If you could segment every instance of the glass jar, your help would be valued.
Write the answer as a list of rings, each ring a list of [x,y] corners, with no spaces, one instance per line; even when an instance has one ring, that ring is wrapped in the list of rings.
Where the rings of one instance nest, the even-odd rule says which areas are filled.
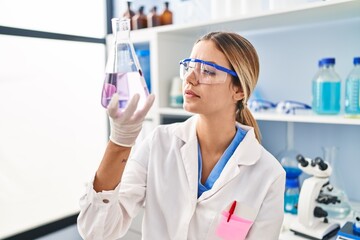
[[[335,64],[335,58],[324,58],[319,61],[319,69],[314,78],[312,82],[312,108],[315,113],[320,114],[338,114],[340,111],[340,100],[341,80],[338,74],[336,73],[334,68]]]

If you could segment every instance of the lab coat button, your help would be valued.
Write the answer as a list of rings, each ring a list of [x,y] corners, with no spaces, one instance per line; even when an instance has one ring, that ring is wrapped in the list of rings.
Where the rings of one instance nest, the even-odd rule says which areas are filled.
[[[109,200],[107,199],[103,199],[103,202],[107,204],[108,202],[109,204]]]

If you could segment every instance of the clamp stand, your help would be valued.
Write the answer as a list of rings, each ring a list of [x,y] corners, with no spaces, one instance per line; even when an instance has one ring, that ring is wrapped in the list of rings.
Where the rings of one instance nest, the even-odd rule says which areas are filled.
[[[298,154],[297,159],[299,163],[299,168],[303,171],[313,176],[304,181],[300,192],[298,204],[298,219],[290,226],[290,230],[294,232],[295,234],[312,239],[319,240],[328,239],[336,235],[341,226],[337,223],[329,223],[327,216],[327,212],[320,207],[316,206],[316,201],[322,188],[329,184],[329,177],[332,171],[331,166],[325,162],[320,158],[316,158],[313,160],[305,158]]]

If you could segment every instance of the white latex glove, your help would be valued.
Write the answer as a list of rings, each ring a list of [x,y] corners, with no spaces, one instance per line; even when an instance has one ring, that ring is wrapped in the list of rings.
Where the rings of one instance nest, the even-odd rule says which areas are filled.
[[[110,135],[110,140],[115,144],[127,147],[132,147],[135,143],[135,141],[141,130],[144,119],[147,113],[151,107],[154,101],[155,97],[152,93],[147,98],[143,108],[136,111],[137,106],[140,98],[139,94],[135,94],[128,103],[127,107],[123,110],[119,109],[119,96],[116,92],[112,97],[112,98],[107,108],[107,113],[109,117],[111,130]]]

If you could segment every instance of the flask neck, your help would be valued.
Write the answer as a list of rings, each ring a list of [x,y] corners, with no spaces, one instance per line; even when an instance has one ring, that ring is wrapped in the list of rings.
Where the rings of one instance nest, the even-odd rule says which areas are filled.
[[[112,27],[113,35],[115,40],[125,40],[129,41],[130,39],[130,19],[125,18],[123,19],[113,18],[112,21]]]

